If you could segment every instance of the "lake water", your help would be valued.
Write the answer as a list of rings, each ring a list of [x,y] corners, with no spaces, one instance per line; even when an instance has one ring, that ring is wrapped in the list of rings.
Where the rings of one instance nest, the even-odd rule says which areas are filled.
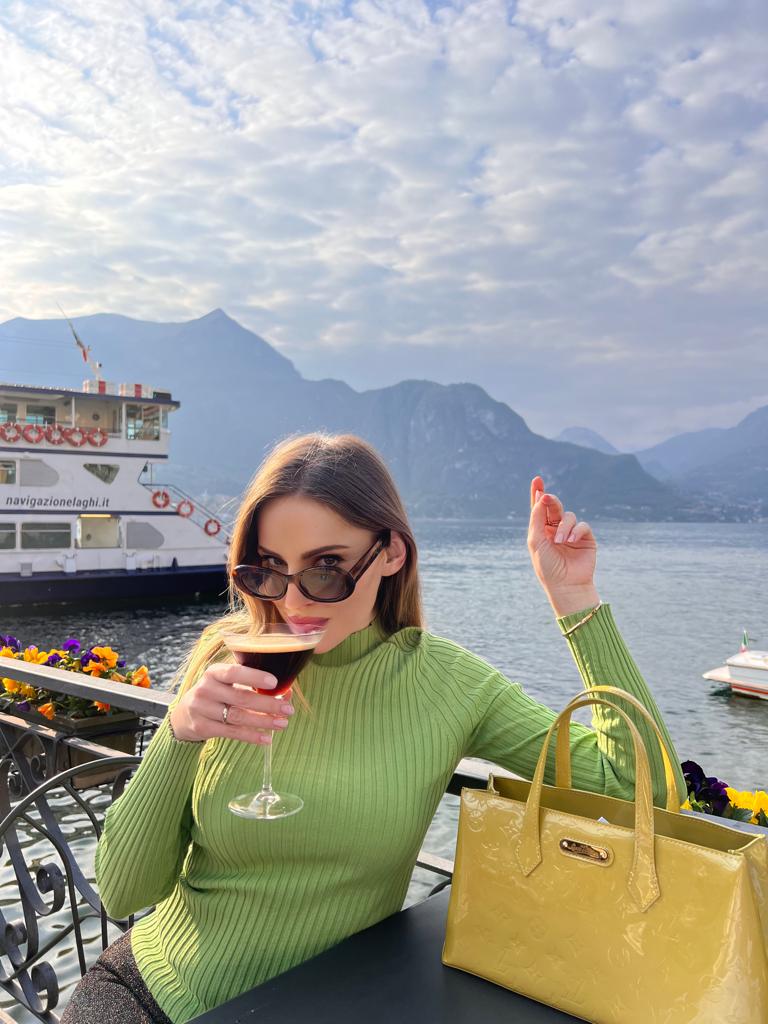
[[[626,641],[658,701],[682,759],[693,759],[738,790],[768,787],[768,702],[732,696],[728,688],[701,679],[702,672],[717,666],[737,650],[743,628],[768,650],[768,611],[762,587],[768,576],[768,524],[625,524],[606,522],[595,527],[600,545],[597,581],[602,600],[609,601]],[[532,696],[556,709],[581,689],[578,673],[529,564],[522,522],[414,522],[420,553],[428,628],[471,649],[523,685]],[[75,635],[88,644],[110,644],[133,664],[146,663],[156,684],[167,687],[184,652],[221,607],[213,603],[113,610],[12,610],[0,624],[0,632],[16,634],[23,642],[48,647]],[[452,858],[458,800],[446,797],[424,845],[433,852]],[[436,878],[418,872],[408,901],[422,897]]]

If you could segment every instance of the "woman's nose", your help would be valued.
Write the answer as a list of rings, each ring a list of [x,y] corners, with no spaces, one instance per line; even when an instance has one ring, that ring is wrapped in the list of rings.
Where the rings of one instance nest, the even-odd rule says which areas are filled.
[[[292,582],[288,584],[284,600],[285,608],[293,608],[297,609],[305,606],[308,602],[307,598],[303,595],[296,584]]]

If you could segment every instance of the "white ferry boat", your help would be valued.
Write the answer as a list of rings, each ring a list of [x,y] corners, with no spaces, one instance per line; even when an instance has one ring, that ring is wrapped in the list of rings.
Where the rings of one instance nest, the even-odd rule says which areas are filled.
[[[174,486],[162,482],[162,467],[167,464],[169,443],[168,414],[180,407],[169,392],[138,384],[114,386],[100,379],[85,381],[82,391],[0,383],[0,605],[90,600],[186,597],[201,593],[223,593],[227,586],[225,567],[229,540],[225,526],[217,516]]]

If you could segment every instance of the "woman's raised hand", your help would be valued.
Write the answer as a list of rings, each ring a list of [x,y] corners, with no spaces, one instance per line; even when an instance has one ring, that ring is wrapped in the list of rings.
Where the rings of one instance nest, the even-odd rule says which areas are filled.
[[[596,561],[597,544],[589,524],[578,520],[573,512],[564,510],[562,503],[555,495],[545,493],[543,477],[537,476],[531,481],[531,511],[528,535],[528,546],[534,569],[557,615],[562,616],[594,606],[598,603],[599,599],[593,580]]]
[[[256,744],[270,744],[272,729],[285,729],[293,712],[288,693],[281,699],[262,695],[256,692],[256,687],[266,689],[276,686],[275,677],[262,671],[237,664],[222,663],[210,666],[195,685],[189,689],[169,713],[174,734],[178,740],[201,741],[216,737],[223,737]]]

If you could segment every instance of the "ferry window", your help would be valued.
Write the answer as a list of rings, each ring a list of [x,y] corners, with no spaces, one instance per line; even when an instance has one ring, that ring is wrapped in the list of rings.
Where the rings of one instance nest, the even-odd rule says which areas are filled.
[[[120,522],[119,517],[98,514],[90,515],[86,514],[78,518],[77,525],[76,544],[77,548],[105,548],[120,547]]]
[[[26,407],[26,422],[43,426],[55,424],[56,420],[56,410],[54,406],[37,405],[28,403]]]
[[[16,484],[16,465],[15,461],[8,461],[4,460],[0,462],[0,484]]]
[[[156,549],[162,546],[165,539],[162,533],[149,523],[143,522],[131,522],[127,524],[126,537],[126,548]]]
[[[126,404],[126,435],[128,439],[147,440],[160,440],[160,411],[158,406],[131,404]]]
[[[46,549],[69,548],[71,544],[71,527],[69,523],[21,523],[21,549]]]
[[[116,465],[106,464],[95,464],[85,463],[84,468],[103,482],[107,484],[111,484],[117,476],[120,467]]]
[[[2,403],[0,406],[0,423],[9,422],[16,422],[18,408],[15,403]]]
[[[42,460],[34,459],[22,459],[20,465],[20,484],[23,486],[53,486],[59,482],[59,475],[57,471]]]
[[[0,523],[0,550],[14,549],[16,545],[16,525],[13,523]]]

